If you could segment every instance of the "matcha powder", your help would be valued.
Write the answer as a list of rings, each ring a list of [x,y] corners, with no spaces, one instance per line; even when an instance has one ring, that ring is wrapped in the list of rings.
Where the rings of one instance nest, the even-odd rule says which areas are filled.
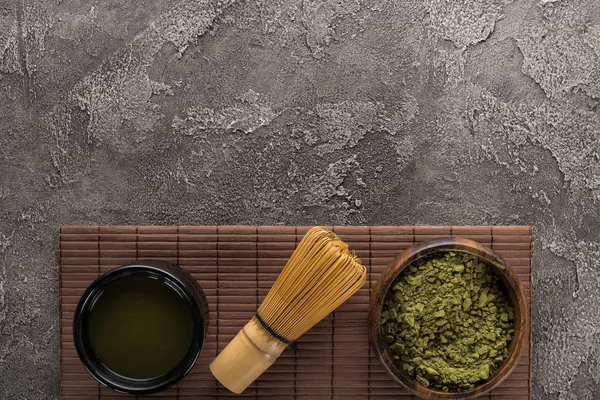
[[[397,278],[386,298],[383,308],[381,322],[383,332],[393,356],[408,374],[425,386],[448,391],[460,391],[471,390],[476,385],[484,382],[494,373],[508,356],[508,347],[514,331],[513,325],[514,313],[501,289],[501,281],[484,262],[477,257],[463,252],[448,251],[435,253],[428,257],[416,260]]]

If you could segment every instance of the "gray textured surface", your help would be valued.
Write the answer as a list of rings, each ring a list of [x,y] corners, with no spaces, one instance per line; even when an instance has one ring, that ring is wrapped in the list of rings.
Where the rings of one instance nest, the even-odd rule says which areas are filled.
[[[352,0],[146,1],[0,0],[0,399],[50,399],[58,397],[57,264],[54,256],[59,225],[65,224],[532,224],[535,228],[533,329],[534,395],[535,399],[600,399],[600,61],[600,9],[594,1],[427,0],[377,1]]]

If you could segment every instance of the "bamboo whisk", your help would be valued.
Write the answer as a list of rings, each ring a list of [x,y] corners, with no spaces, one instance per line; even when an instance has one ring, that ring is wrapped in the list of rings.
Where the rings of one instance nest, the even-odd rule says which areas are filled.
[[[307,232],[294,252],[260,306],[256,314],[239,332],[210,365],[211,372],[222,384],[234,393],[240,394],[270,366],[288,346],[338,307],[362,286],[366,278],[366,270],[357,257],[350,253],[348,246],[333,233],[321,227],[314,227]]]

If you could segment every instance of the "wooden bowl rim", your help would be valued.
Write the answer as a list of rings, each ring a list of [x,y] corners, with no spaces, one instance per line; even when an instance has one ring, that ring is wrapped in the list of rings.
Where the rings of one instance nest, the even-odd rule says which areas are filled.
[[[415,395],[427,399],[465,399],[474,398],[492,390],[502,383],[512,372],[517,365],[526,342],[529,340],[529,327],[530,321],[528,301],[521,283],[517,275],[510,265],[492,249],[480,243],[470,239],[451,237],[443,237],[417,243],[405,250],[392,261],[381,274],[371,293],[368,318],[369,326],[368,336],[371,347],[389,374],[393,377],[395,381]],[[485,382],[468,391],[458,392],[446,392],[425,387],[407,374],[390,355],[380,325],[381,312],[386,295],[395,280],[404,269],[417,259],[429,254],[444,251],[458,251],[470,253],[483,259],[501,279],[506,292],[509,297],[509,301],[515,310],[515,333],[509,346],[509,355],[497,371]],[[516,301],[516,305],[510,298],[512,293]]]

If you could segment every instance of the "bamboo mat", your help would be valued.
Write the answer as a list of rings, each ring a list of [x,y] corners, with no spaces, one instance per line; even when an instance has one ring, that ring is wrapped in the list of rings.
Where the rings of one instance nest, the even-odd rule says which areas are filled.
[[[101,274],[115,267],[140,259],[159,259],[178,264],[192,274],[204,290],[210,306],[210,328],[201,356],[190,374],[176,386],[151,397],[159,399],[269,398],[288,399],[414,399],[391,379],[370,349],[367,337],[367,317],[370,288],[374,286],[380,273],[392,259],[415,242],[442,236],[458,236],[474,239],[496,250],[517,272],[530,299],[531,293],[532,232],[530,227],[488,226],[483,227],[381,226],[330,227],[355,250],[368,270],[368,280],[364,287],[337,310],[298,340],[299,354],[287,349],[275,364],[241,395],[235,396],[217,382],[207,367],[217,354],[252,316],[308,227],[206,226],[153,227],[143,226],[66,226],[61,228],[59,258],[61,400],[118,399],[135,397],[117,393],[97,383],[86,371],[77,357],[72,338],[72,319],[77,302],[87,286]],[[500,387],[481,398],[497,400],[531,399],[531,349],[528,343],[515,371]]]

